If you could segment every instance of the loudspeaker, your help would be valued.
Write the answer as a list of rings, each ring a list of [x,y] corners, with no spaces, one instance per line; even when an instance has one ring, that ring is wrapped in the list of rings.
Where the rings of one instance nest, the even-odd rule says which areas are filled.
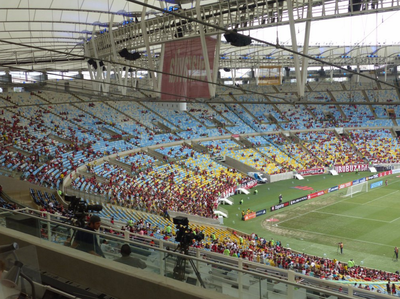
[[[236,32],[236,30],[234,30],[232,31],[224,34],[224,36],[227,42],[234,46],[241,47],[246,46],[251,44],[251,39],[249,36],[245,36]]]
[[[96,61],[95,60],[91,58],[91,59],[88,60],[88,64],[90,65],[95,69],[97,69],[98,66]]]
[[[133,53],[131,53],[125,48],[123,49],[119,52],[119,55],[127,60],[131,60],[131,61],[139,59],[141,56],[141,54],[137,52]]]
[[[6,227],[15,230],[37,237],[41,237],[39,226],[39,220],[28,216],[17,214],[19,215],[14,215],[6,217]]]

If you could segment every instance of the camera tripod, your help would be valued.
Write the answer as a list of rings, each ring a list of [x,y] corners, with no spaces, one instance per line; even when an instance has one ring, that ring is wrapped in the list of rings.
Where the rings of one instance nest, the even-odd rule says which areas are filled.
[[[177,257],[177,261],[175,266],[173,270],[173,278],[181,281],[185,279],[185,272],[187,261],[188,260],[196,276],[199,281],[201,286],[204,288],[206,288],[204,283],[201,277],[201,275],[197,268],[192,259],[182,257],[178,256],[180,257]],[[188,255],[188,246],[185,246],[185,244],[180,243],[177,247],[173,252],[179,252],[182,254]],[[169,254],[165,256],[163,260],[164,260],[170,256],[170,254]]]

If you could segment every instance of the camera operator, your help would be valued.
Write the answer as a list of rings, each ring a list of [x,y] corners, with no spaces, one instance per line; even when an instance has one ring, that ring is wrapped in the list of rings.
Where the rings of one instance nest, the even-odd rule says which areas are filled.
[[[138,268],[145,269],[147,266],[145,262],[138,258],[132,257],[130,255],[132,251],[130,246],[128,245],[130,244],[123,244],[120,250],[121,255],[122,256],[114,261]]]
[[[74,245],[73,247],[79,250],[93,254],[93,255],[105,257],[103,252],[99,244],[97,236],[94,232],[99,229],[101,224],[101,220],[99,216],[94,215],[90,217],[88,225],[83,228],[86,230],[81,230],[77,231],[74,241]]]

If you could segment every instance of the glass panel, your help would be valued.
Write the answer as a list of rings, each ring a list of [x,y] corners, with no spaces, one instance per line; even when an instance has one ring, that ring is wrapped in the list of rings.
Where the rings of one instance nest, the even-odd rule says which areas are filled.
[[[106,227],[101,228],[100,232],[95,234],[88,230],[84,230],[70,225],[72,221],[58,215],[45,215],[41,212],[24,210],[20,213],[8,210],[0,209],[0,226],[26,233],[41,239],[51,241],[64,246],[70,246],[79,250],[104,255],[105,259],[114,260],[122,269],[133,267],[138,268],[187,283],[199,289],[203,287],[218,293],[222,293],[236,298],[311,299],[328,298],[332,299],[356,297],[383,298],[379,292],[372,292],[359,287],[355,288],[353,283],[333,280],[324,280],[265,265],[190,247],[186,256],[173,251],[178,244],[142,236],[123,231],[118,234],[110,234]],[[30,269],[39,267],[29,264]],[[21,248],[18,252],[23,257]]]
[[[5,263],[6,272],[0,275],[3,281],[0,284],[0,298],[17,298],[21,290],[28,290],[30,293],[32,290],[31,286],[33,282],[41,284],[41,278],[39,264],[37,256],[36,247],[32,245],[28,245],[11,251],[5,252],[0,254],[0,260],[4,261]]]

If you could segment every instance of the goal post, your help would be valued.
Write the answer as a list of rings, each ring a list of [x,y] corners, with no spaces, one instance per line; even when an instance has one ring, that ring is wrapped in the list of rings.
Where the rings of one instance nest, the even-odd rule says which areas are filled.
[[[368,192],[368,181],[362,183],[352,186],[351,185],[348,189],[347,187],[347,193],[343,196],[346,197],[353,197],[353,195],[354,195],[361,192]]]

